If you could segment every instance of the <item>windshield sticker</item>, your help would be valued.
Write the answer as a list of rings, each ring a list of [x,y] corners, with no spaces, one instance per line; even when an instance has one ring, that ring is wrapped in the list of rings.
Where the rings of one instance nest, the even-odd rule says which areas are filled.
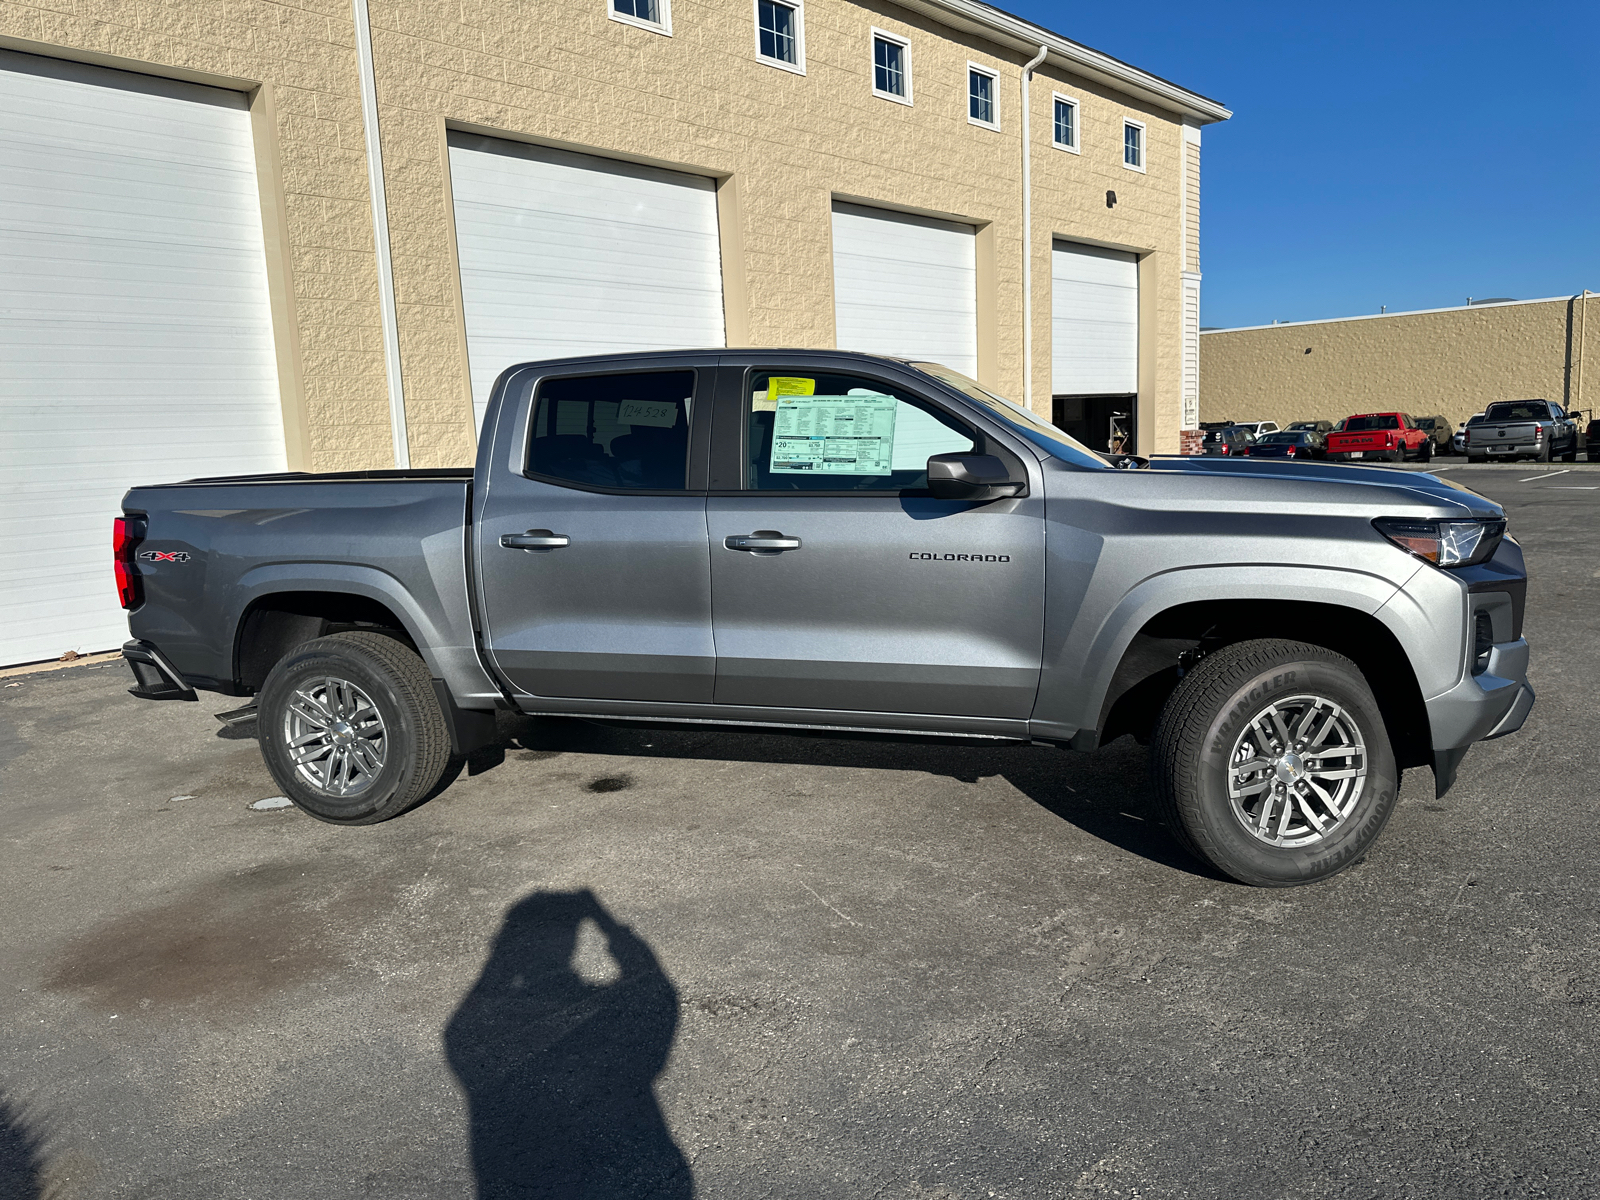
[[[899,403],[893,396],[866,393],[843,396],[786,395],[777,400],[770,466],[770,471],[883,476],[890,475],[896,412]]]
[[[616,417],[619,423],[634,426],[672,428],[677,422],[679,406],[673,401],[656,402],[633,400],[622,400]]]

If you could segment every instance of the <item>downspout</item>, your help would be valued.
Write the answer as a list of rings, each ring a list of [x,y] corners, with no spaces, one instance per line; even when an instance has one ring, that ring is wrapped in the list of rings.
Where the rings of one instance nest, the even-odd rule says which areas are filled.
[[[395,468],[407,469],[411,466],[398,341],[397,317],[380,138],[370,23],[367,0],[352,0],[354,14],[361,97],[378,272],[383,338]]]
[[[1041,44],[1035,57],[1023,66],[1021,84],[1022,192],[1023,257],[1022,272],[1023,285],[1024,406],[1032,412],[1033,350],[1031,184],[1031,145],[1029,129],[1030,113],[1029,91],[1032,73],[1046,58],[1049,49]]]

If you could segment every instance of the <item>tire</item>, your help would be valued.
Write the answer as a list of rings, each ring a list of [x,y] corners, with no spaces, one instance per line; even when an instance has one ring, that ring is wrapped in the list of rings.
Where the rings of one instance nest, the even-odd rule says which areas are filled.
[[[1360,860],[1379,835],[1395,807],[1400,778],[1378,704],[1363,675],[1349,659],[1321,647],[1279,639],[1261,639],[1232,644],[1206,657],[1180,681],[1161,713],[1153,738],[1151,763],[1158,800],[1169,827],[1189,851],[1241,883],[1266,887],[1296,886],[1324,880]],[[1315,709],[1307,739],[1313,747],[1328,744],[1322,735],[1359,739],[1338,744],[1360,747],[1356,753],[1328,760],[1253,753],[1263,721],[1272,730],[1271,711],[1282,707],[1290,733]],[[1314,797],[1283,818],[1286,799],[1297,788]],[[1307,776],[1320,781],[1332,804],[1320,800],[1301,781]],[[1269,759],[1274,764],[1238,773],[1231,763]],[[1331,780],[1322,772],[1356,770],[1362,774]],[[1230,779],[1242,785],[1244,796],[1230,796]],[[1327,827],[1319,832],[1307,813],[1316,813]],[[1273,806],[1263,815],[1263,800]]]
[[[1537,454],[1533,456],[1534,461],[1542,463],[1550,463],[1552,460],[1552,452],[1553,448],[1550,442],[1546,441]]]
[[[1431,463],[1434,455],[1434,444],[1431,439],[1423,443],[1420,449],[1420,454],[1419,461],[1424,464]]]
[[[316,639],[299,647],[272,668],[258,696],[258,730],[264,761],[282,793],[309,815],[335,825],[367,825],[393,818],[426,798],[440,781],[450,761],[450,735],[423,660],[405,644],[379,633],[345,632]],[[326,747],[327,752],[307,762],[295,763],[294,741],[301,742],[301,751]]]
[[[1577,461],[1578,453],[1576,446],[1562,455],[1562,461],[1566,463],[1574,463]]]

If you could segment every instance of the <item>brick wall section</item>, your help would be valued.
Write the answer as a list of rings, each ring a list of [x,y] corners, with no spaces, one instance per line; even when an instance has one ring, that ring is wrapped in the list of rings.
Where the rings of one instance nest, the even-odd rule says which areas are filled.
[[[810,0],[805,7],[806,76],[766,66],[756,57],[750,0],[674,0],[672,38],[607,19],[604,0],[370,0],[411,459],[418,466],[470,463],[474,445],[458,283],[450,237],[445,123],[737,179],[750,343],[832,346],[831,197],[954,216],[992,230],[993,262],[991,386],[1022,397],[1020,55],[888,3]],[[314,469],[388,466],[392,456],[352,13],[348,0],[0,0],[0,33],[91,62],[104,55],[144,63],[153,73],[199,72],[273,84],[277,142]],[[1033,87],[1035,408],[1050,411],[1050,241],[1056,236],[1133,248],[1148,256],[1155,285],[1141,391],[1159,452],[1176,450],[1179,395],[1182,130],[1178,117],[1052,67],[1037,73]],[[875,25],[911,38],[914,107],[872,97],[870,28]],[[998,70],[999,133],[966,121],[967,60]],[[1081,155],[1051,147],[1051,89],[1080,98]],[[1147,122],[1147,174],[1121,167],[1122,117]]]
[[[1582,337],[1583,307],[1567,299],[1240,330],[1213,331],[1201,335],[1201,414],[1203,420],[1338,420],[1355,413],[1396,410],[1419,416],[1441,415],[1459,423],[1497,400],[1538,397],[1575,404],[1578,384],[1577,356],[1580,340],[1585,342],[1584,382],[1585,406],[1594,407],[1600,391],[1600,297],[1590,296],[1587,337]]]

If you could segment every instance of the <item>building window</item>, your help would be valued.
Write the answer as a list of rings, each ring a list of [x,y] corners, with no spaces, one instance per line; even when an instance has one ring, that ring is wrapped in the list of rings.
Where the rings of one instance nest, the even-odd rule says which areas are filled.
[[[999,129],[998,112],[996,98],[996,77],[995,72],[969,62],[969,122],[993,129]]]
[[[1079,128],[1078,101],[1054,92],[1053,97],[1053,115],[1052,138],[1054,147],[1074,152],[1079,152]]]
[[[670,0],[608,0],[610,18],[666,35],[671,35],[670,16]]]
[[[907,104],[911,104],[911,56],[909,40],[875,28],[872,31],[873,53],[873,93],[878,96]]]
[[[802,18],[801,6],[776,0],[756,0],[757,50],[759,57],[773,65],[804,74]]]
[[[1145,172],[1145,125],[1141,122],[1127,120],[1124,124],[1124,167],[1142,172]]]

